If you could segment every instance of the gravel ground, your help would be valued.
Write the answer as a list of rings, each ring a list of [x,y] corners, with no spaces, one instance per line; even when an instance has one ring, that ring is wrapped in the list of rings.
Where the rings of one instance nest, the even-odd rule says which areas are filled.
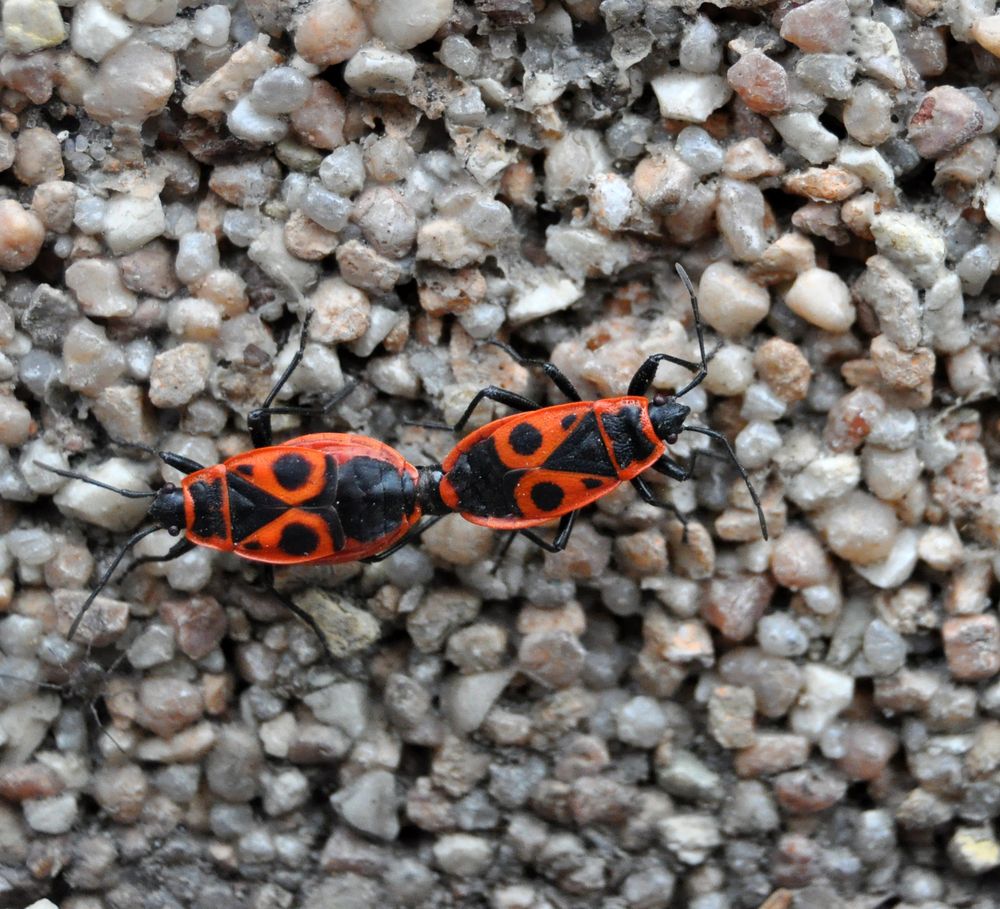
[[[0,99],[0,906],[85,909],[445,907],[661,909],[1000,907],[1000,675],[999,308],[1000,180],[996,177],[1000,19],[991,0],[668,2],[664,0],[226,0],[3,0]],[[422,465],[444,456],[453,439],[402,419],[455,420],[477,388],[492,383],[557,402],[544,381],[480,340],[498,336],[559,365],[592,397],[620,393],[647,354],[695,355],[690,306],[672,267],[679,260],[695,278],[714,356],[706,383],[685,398],[696,420],[727,433],[761,493],[772,537],[763,543],[744,485],[726,460],[700,459],[696,480],[656,487],[690,518],[689,530],[624,487],[585,513],[565,554],[543,554],[522,538],[500,559],[497,534],[453,516],[385,563],[279,572],[279,586],[327,627],[333,661],[238,560],[201,549],[112,583],[70,645],[70,620],[146,506],[42,471],[40,460],[138,490],[178,476],[114,439],[145,443],[211,463],[248,448],[245,419],[293,352],[304,312],[313,311],[312,335],[287,397],[322,401],[355,376],[360,384],[319,426],[376,435]],[[164,552],[171,539],[158,533],[136,547],[145,556]],[[673,449],[684,460],[709,440],[688,434]],[[678,388],[684,371],[662,366],[656,388]]]

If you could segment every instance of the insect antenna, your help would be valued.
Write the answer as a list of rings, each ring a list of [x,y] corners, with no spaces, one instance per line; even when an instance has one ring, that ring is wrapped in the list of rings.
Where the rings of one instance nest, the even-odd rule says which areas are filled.
[[[700,366],[697,373],[690,382],[674,395],[675,399],[681,397],[699,385],[707,377],[708,358],[706,354],[702,322],[697,300],[697,296],[692,283],[686,271],[680,264],[676,262],[675,269],[686,289],[689,296],[694,318],[694,325],[699,346],[700,360]]]
[[[77,472],[55,467],[35,460],[35,465],[55,474],[71,479],[76,479],[91,485],[111,491],[127,498],[151,498],[156,496],[156,492],[145,492],[122,489],[86,476]]]
[[[109,582],[114,572],[128,551],[143,538],[163,528],[157,525],[140,530],[129,539],[118,553],[95,587],[88,596],[70,626],[67,636],[67,640],[72,640],[84,616],[96,598]]]
[[[760,500],[745,469],[738,459],[727,438],[717,431],[704,427],[685,425],[683,430],[699,433],[715,439],[723,444],[730,459],[736,467],[744,481],[757,511],[763,538],[768,540],[768,534],[765,517]]]

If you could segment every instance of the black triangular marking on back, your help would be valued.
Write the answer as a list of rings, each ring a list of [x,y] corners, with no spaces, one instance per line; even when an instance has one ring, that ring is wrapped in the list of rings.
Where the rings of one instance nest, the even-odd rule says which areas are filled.
[[[289,509],[289,505],[233,472],[227,472],[227,481],[229,492],[230,520],[233,544],[237,544],[270,523]]]
[[[600,476],[613,477],[617,475],[616,468],[608,454],[603,438],[600,432],[595,414],[592,410],[585,415],[579,424],[551,454],[542,466],[549,470],[579,473],[585,473]]]
[[[338,494],[339,472],[337,461],[330,455],[325,455],[325,474],[323,487],[318,495],[297,507],[318,513],[327,525],[333,541],[334,549],[338,551],[344,548],[346,544],[346,535],[338,512],[336,503]]]
[[[503,496],[507,501],[516,502],[516,489],[517,485],[521,479],[528,471],[527,469],[515,469],[509,471],[503,475],[501,483]]]

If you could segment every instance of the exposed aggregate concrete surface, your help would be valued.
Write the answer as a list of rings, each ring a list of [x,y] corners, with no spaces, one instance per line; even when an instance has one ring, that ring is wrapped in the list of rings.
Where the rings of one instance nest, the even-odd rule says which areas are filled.
[[[992,0],[721,0],[713,5],[659,0],[3,0],[0,52],[0,906],[70,909],[368,909],[373,906],[514,909],[928,909],[1000,907],[1000,474],[999,176],[1000,20]],[[68,644],[73,616],[147,506],[42,470],[71,466],[111,485],[150,490],[180,476],[119,439],[213,463],[249,448],[245,419],[292,355],[304,313],[314,312],[305,358],[281,399],[321,404],[354,377],[358,386],[323,419],[277,418],[280,437],[320,427],[375,435],[421,465],[444,457],[454,439],[403,420],[456,420],[477,389],[491,383],[556,404],[554,388],[483,340],[503,337],[527,355],[554,360],[589,397],[621,394],[647,354],[697,357],[691,310],[673,263],[695,278],[713,358],[706,382],[686,396],[693,420],[727,435],[761,494],[772,538],[764,543],[742,481],[725,458],[701,458],[689,483],[652,482],[691,522],[641,502],[628,484],[584,513],[565,554],[544,554],[522,537],[500,558],[501,535],[453,516],[382,564],[280,570],[277,585],[324,626],[334,658],[266,591],[248,562],[202,549],[114,580]],[[684,462],[710,441],[688,432],[671,451]],[[677,390],[690,375],[663,364],[654,387]],[[143,540],[136,554],[162,555],[173,541],[164,532]]]

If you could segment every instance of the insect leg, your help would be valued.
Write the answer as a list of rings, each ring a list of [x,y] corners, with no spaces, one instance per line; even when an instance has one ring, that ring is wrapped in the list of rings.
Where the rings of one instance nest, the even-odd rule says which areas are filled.
[[[145,444],[118,439],[114,437],[109,437],[113,443],[122,447],[132,448],[146,452],[160,458],[165,463],[185,474],[189,474],[201,470],[204,466],[193,460],[172,452],[161,451]]]
[[[530,530],[523,529],[518,532],[547,552],[556,553],[563,551],[568,543],[575,522],[577,511],[567,513],[561,518],[555,538],[550,542]]]
[[[420,538],[423,534],[447,515],[437,515],[428,518],[416,528],[412,530],[401,539],[384,551],[375,555],[359,560],[366,563],[376,563],[382,561],[392,555],[399,550]]]
[[[248,414],[247,421],[254,447],[264,447],[272,444],[270,422],[270,416],[275,415],[292,415],[317,417],[323,416],[343,401],[357,386],[359,382],[355,379],[351,379],[326,402],[318,406],[304,406],[286,405],[275,407],[266,407],[256,408]]]
[[[170,561],[183,555],[187,552],[195,548],[196,544],[186,539],[180,539],[164,554],[156,556],[143,556],[139,557],[129,564],[123,573],[123,576],[143,564],[156,563]]]
[[[311,310],[305,317],[301,327],[299,345],[290,362],[274,384],[261,406],[250,413],[247,418],[251,437],[254,447],[266,447],[272,444],[271,414],[277,411],[270,409],[273,402],[302,359],[308,338],[308,329],[312,316]]]
[[[690,426],[685,426],[683,430],[696,432],[710,437],[722,443],[726,450],[729,458],[737,469],[745,483],[751,498],[758,513],[759,522],[764,540],[768,540],[768,533],[765,518],[760,500],[745,469],[738,459],[727,438],[719,432],[704,427]]]
[[[695,373],[694,378],[674,395],[678,399],[702,382],[707,374],[708,357],[705,350],[703,328],[695,292],[689,277],[683,267],[677,264],[675,268],[689,295],[694,316],[694,323],[699,346],[700,364],[666,354],[653,354],[640,367],[631,380],[628,391],[628,395],[644,395],[648,392],[656,373],[659,362],[668,362],[678,365]]]
[[[204,466],[193,460],[184,456],[171,452],[162,451],[157,453],[163,462],[187,475],[195,472],[204,469]]]
[[[581,395],[570,380],[560,369],[550,362],[525,358],[504,342],[490,339],[487,343],[503,350],[521,366],[530,367],[536,367],[542,369],[548,377],[570,401],[577,402],[582,400]]]
[[[506,405],[519,412],[526,412],[540,409],[541,405],[525,397],[505,389],[490,385],[477,392],[463,414],[453,427],[456,432],[462,431],[476,407],[484,398]]]
[[[636,477],[630,482],[645,502],[656,507],[671,511],[686,529],[688,522],[688,518],[681,512],[677,508],[673,503],[659,499],[647,482],[640,477]]]
[[[327,640],[318,623],[312,615],[297,605],[290,599],[276,589],[274,579],[274,571],[272,566],[268,565],[262,568],[262,573],[265,588],[301,621],[313,631],[327,655],[333,661],[335,658],[329,647]]]

